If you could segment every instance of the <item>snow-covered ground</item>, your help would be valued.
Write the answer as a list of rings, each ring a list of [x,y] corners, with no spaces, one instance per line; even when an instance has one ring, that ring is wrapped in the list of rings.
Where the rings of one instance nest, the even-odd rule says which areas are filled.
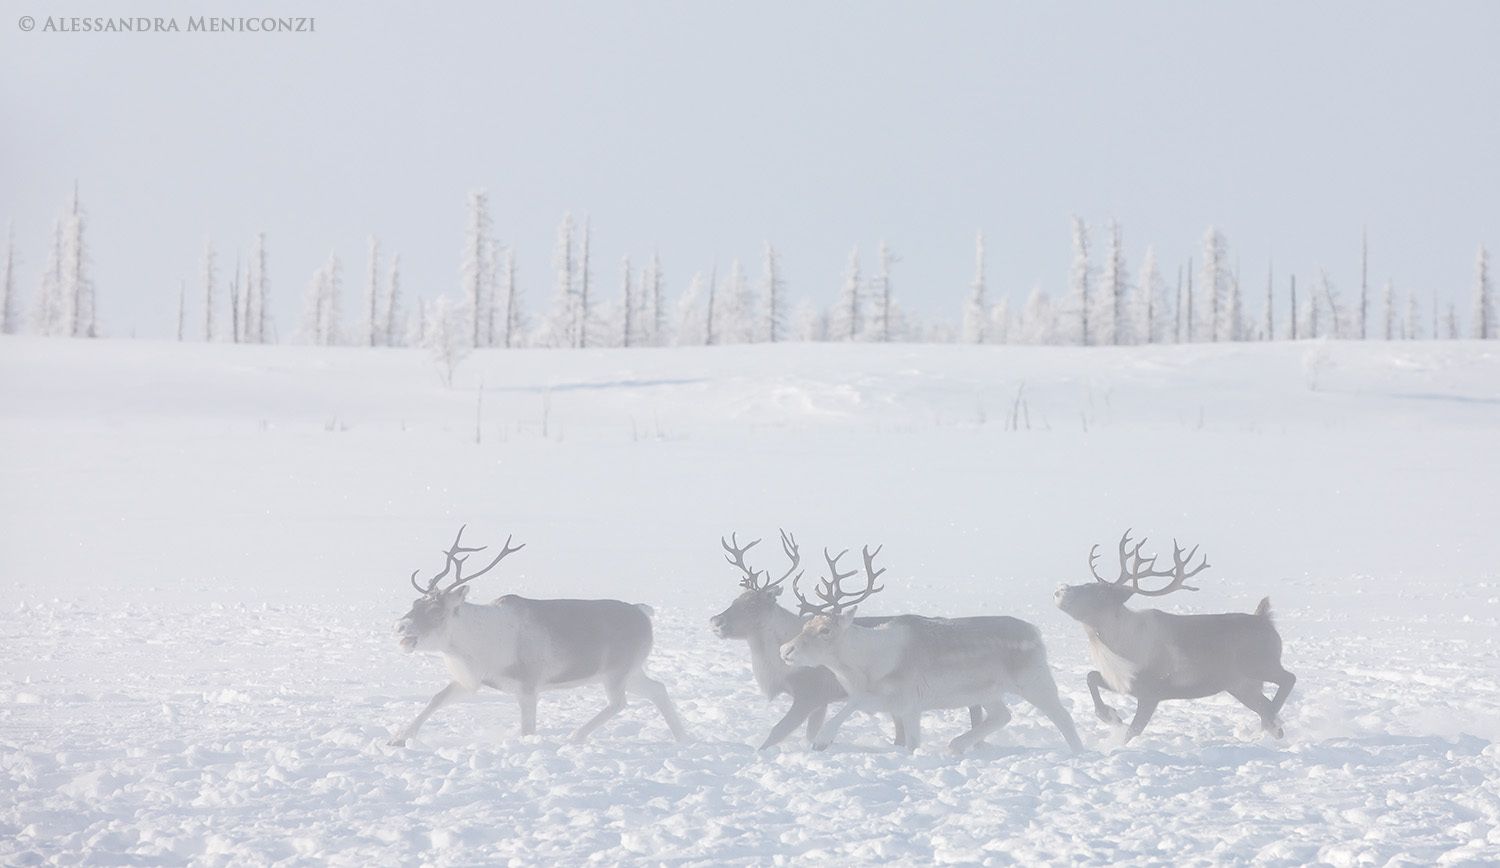
[[[3,339],[0,348],[0,863],[496,862],[849,860],[1051,862],[1495,863],[1500,851],[1500,345],[1464,342],[1202,346],[1126,349],[815,346],[475,354],[447,389],[421,352]],[[753,749],[780,711],[756,695],[743,646],[714,639],[705,624],[737,591],[717,546],[723,532],[773,536],[779,524],[796,531],[815,569],[820,547],[883,543],[887,587],[871,610],[1014,614],[1038,624],[1090,752],[1070,757],[1050,726],[1026,706],[990,745],[960,759],[941,751],[960,715],[933,715],[927,746],[912,757],[890,749],[874,720],[856,720],[823,755],[795,740],[762,755]],[[413,597],[405,576],[430,567],[462,521],[476,543],[514,535],[529,547],[478,583],[477,595],[618,596],[658,608],[654,672],[668,684],[697,740],[679,747],[651,708],[638,703],[581,747],[563,736],[603,703],[597,690],[545,696],[539,736],[519,738],[515,703],[494,693],[439,712],[409,749],[384,743],[445,680],[439,660],[400,653],[390,627]],[[1088,712],[1083,631],[1050,605],[1055,584],[1085,580],[1089,546],[1111,543],[1130,524],[1165,548],[1174,533],[1211,553],[1200,593],[1156,601],[1172,611],[1248,610],[1269,593],[1299,682],[1285,711],[1286,741],[1266,740],[1232,699],[1167,704],[1128,748]]]

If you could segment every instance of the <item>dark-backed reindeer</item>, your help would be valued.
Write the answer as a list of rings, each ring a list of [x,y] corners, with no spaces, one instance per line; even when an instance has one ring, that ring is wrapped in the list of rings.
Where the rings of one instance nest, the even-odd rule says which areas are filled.
[[[1096,671],[1088,672],[1087,681],[1099,719],[1122,726],[1121,717],[1100,698],[1100,687],[1137,698],[1137,709],[1124,738],[1127,742],[1142,732],[1160,702],[1171,699],[1192,699],[1227,692],[1259,715],[1264,730],[1278,738],[1284,734],[1277,716],[1297,678],[1281,665],[1282,642],[1272,620],[1269,597],[1262,599],[1254,613],[1176,615],[1153,609],[1133,610],[1124,605],[1132,596],[1159,597],[1180,590],[1197,591],[1185,581],[1209,567],[1206,556],[1195,566],[1189,566],[1198,551],[1197,545],[1185,555],[1174,539],[1173,567],[1164,571],[1155,569],[1156,557],[1142,557],[1143,539],[1132,547],[1128,529],[1119,542],[1120,575],[1112,582],[1097,574],[1098,545],[1094,546],[1088,559],[1095,582],[1058,589],[1055,599],[1059,608],[1085,626]],[[1141,580],[1155,577],[1170,579],[1168,583],[1154,589],[1142,588]],[[1262,691],[1265,681],[1277,685],[1275,696],[1268,700]]]
[[[486,687],[517,695],[520,705],[522,734],[534,734],[538,693],[600,682],[607,696],[607,706],[573,733],[571,740],[578,743],[625,708],[627,694],[642,695],[655,704],[678,742],[688,737],[663,684],[648,676],[643,668],[654,642],[648,608],[614,600],[530,599],[508,594],[487,605],[467,603],[468,584],[525,546],[511,546],[509,537],[501,552],[482,569],[465,576],[464,569],[468,557],[486,547],[462,547],[462,528],[445,554],[445,568],[423,586],[412,573],[411,584],[421,595],[396,626],[400,646],[408,652],[423,651],[443,654],[452,680],[391,743],[398,746],[415,736],[424,722],[442,705]]]
[[[799,634],[782,646],[782,658],[793,665],[822,665],[830,669],[849,696],[844,706],[820,728],[812,747],[826,750],[851,712],[889,713],[901,723],[904,747],[913,751],[920,743],[920,716],[926,710],[982,706],[982,719],[971,713],[971,730],[950,741],[949,750],[961,754],[1010,721],[1005,694],[1018,694],[1050,718],[1074,752],[1082,748],[1071,717],[1060,701],[1039,631],[1027,622],[1006,615],[950,619],[900,615],[867,626],[854,617],[856,604],[881,588],[873,583],[883,571],[873,568],[877,550],[863,549],[866,585],[861,591],[847,592],[839,584],[855,572],[839,573],[836,557],[827,557],[832,576],[819,584],[816,593],[823,604],[803,603],[821,612],[804,623]],[[794,592],[802,599],[794,580]]]
[[[769,574],[747,566],[744,555],[761,540],[739,546],[736,535],[721,541],[726,560],[743,574],[739,584],[743,591],[727,609],[710,619],[711,627],[719,638],[745,640],[750,648],[752,670],[757,686],[768,701],[787,693],[793,702],[759,747],[764,750],[778,743],[805,721],[807,737],[811,740],[824,721],[828,705],[847,696],[832,672],[823,666],[794,666],[782,660],[780,648],[801,631],[803,618],[778,604],[787,579],[798,573],[793,585],[800,577],[800,551],[793,536],[781,530],[782,549],[791,566],[773,582]],[[803,600],[802,615],[815,614],[819,607]],[[906,739],[900,721],[896,721],[896,742],[901,745]],[[860,618],[860,623],[868,625],[883,623],[888,618]],[[971,709],[971,722],[977,722],[983,713],[976,707]],[[879,588],[873,588],[858,599],[863,599]]]

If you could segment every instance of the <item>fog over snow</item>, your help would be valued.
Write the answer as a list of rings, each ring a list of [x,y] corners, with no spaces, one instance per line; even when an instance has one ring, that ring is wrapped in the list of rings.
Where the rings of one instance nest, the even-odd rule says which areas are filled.
[[[0,698],[0,853],[6,861],[269,862],[682,860],[1041,861],[1493,862],[1500,854],[1500,585],[1496,554],[1500,355],[1486,342],[1256,344],[1108,349],[831,345],[654,350],[477,351],[446,388],[425,352],[9,338],[0,342],[0,523],[5,527]],[[754,749],[784,707],[756,693],[744,644],[715,639],[706,622],[739,592],[718,545],[721,533],[774,538],[778,524],[799,535],[812,576],[822,570],[819,548],[884,543],[885,589],[868,611],[1017,615],[1038,625],[1087,750],[1070,756],[1049,724],[1026,705],[989,745],[955,759],[941,745],[961,730],[958,712],[928,714],[929,742],[910,757],[888,745],[889,723],[856,716],[829,753],[810,752],[800,734],[764,754]],[[528,546],[476,582],[475,595],[616,596],[657,608],[653,670],[676,698],[695,741],[680,747],[640,699],[581,747],[563,739],[603,703],[597,687],[543,696],[537,736],[519,737],[515,701],[492,692],[439,712],[407,749],[385,745],[447,678],[437,658],[401,653],[390,627],[411,602],[410,571],[431,572],[461,522],[468,542],[498,546],[509,533]],[[1147,732],[1127,746],[1089,711],[1084,631],[1050,604],[1057,583],[1085,581],[1090,545],[1111,546],[1128,523],[1163,550],[1173,534],[1211,554],[1200,592],[1151,601],[1171,611],[1248,611],[1269,594],[1298,684],[1284,711],[1285,741],[1261,736],[1250,713],[1227,698],[1164,704]]]

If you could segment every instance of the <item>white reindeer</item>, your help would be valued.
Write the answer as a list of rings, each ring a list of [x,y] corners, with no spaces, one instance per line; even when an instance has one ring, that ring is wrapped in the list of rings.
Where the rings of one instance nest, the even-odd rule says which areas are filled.
[[[759,747],[763,750],[776,745],[806,720],[807,737],[811,740],[823,723],[829,703],[848,696],[831,671],[822,666],[794,666],[781,659],[780,647],[801,632],[803,619],[777,602],[786,581],[800,565],[800,551],[793,536],[782,530],[781,535],[782,548],[791,565],[781,577],[771,582],[769,572],[756,571],[745,563],[745,554],[761,540],[755,540],[741,547],[732,533],[730,540],[720,539],[727,561],[743,573],[739,586],[744,589],[728,608],[710,619],[711,627],[719,638],[745,640],[750,650],[752,672],[759,689],[769,701],[785,693],[791,697],[792,705]],[[876,626],[891,619],[867,616],[856,621],[863,626]],[[906,743],[900,720],[895,720],[897,745]],[[982,709],[970,707],[971,726],[982,718]],[[879,588],[866,591],[862,599]]]
[[[1263,598],[1253,614],[1237,613],[1178,615],[1155,610],[1131,610],[1124,605],[1132,595],[1157,597],[1179,590],[1198,591],[1184,582],[1208,567],[1206,555],[1196,567],[1187,567],[1198,551],[1197,545],[1185,557],[1174,539],[1173,568],[1155,571],[1156,557],[1142,558],[1143,539],[1131,549],[1128,529],[1119,542],[1120,575],[1113,583],[1097,574],[1098,545],[1092,548],[1089,563],[1095,582],[1058,589],[1055,597],[1059,609],[1085,625],[1096,670],[1088,673],[1087,681],[1099,719],[1122,726],[1122,718],[1100,698],[1100,687],[1137,698],[1136,713],[1126,732],[1125,742],[1141,734],[1161,700],[1192,699],[1227,692],[1259,715],[1264,730],[1279,738],[1284,734],[1277,717],[1297,678],[1281,666],[1282,641],[1272,621],[1269,598]],[[1152,577],[1171,578],[1167,585],[1153,590],[1140,588],[1140,580]],[[1268,700],[1262,691],[1265,681],[1278,685],[1274,698]]]
[[[806,622],[798,636],[782,646],[782,656],[790,664],[827,666],[850,696],[845,705],[823,725],[812,745],[817,750],[827,749],[845,719],[854,711],[890,713],[903,725],[906,749],[914,750],[920,742],[920,714],[926,710],[981,705],[984,715],[969,731],[953,739],[948,748],[960,754],[1009,722],[1011,715],[1003,699],[1006,693],[1016,693],[1040,710],[1056,725],[1074,752],[1082,748],[1072,720],[1060,700],[1038,629],[1016,618],[1001,616],[942,619],[903,614],[873,628],[860,625],[845,602],[866,592],[845,593],[839,583],[855,572],[838,573],[837,559],[824,551],[832,575],[815,589],[824,605],[805,603],[823,611]],[[867,592],[884,570],[874,570],[875,553],[863,548]]]
[[[485,606],[467,603],[468,583],[489,571],[506,557],[525,546],[511,546],[509,537],[501,552],[484,568],[466,577],[463,572],[467,556],[485,549],[461,547],[462,526],[452,546],[445,552],[446,566],[424,586],[418,584],[415,571],[410,582],[421,595],[396,626],[400,646],[408,652],[423,651],[443,654],[453,680],[390,743],[399,747],[415,736],[422,725],[440,706],[485,686],[518,696],[523,734],[534,734],[538,693],[601,682],[608,700],[607,706],[573,733],[571,740],[578,743],[625,708],[627,692],[647,697],[655,704],[678,742],[688,737],[663,684],[647,675],[643,668],[654,641],[649,608],[614,600],[529,599],[508,594]],[[442,588],[439,583],[452,572],[453,581]]]

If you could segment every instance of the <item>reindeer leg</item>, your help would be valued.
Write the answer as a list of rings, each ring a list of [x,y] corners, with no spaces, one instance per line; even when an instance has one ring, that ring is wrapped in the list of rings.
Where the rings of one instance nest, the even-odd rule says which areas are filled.
[[[971,730],[956,737],[949,744],[950,753],[960,754],[977,745],[989,734],[1005,726],[1011,719],[1011,714],[1002,700],[998,699],[982,708],[984,713],[977,722],[972,723]]]
[[[811,715],[814,710],[814,706],[812,702],[794,696],[792,704],[781,720],[777,722],[758,749],[765,750],[777,744],[786,738],[794,729]],[[816,729],[809,723],[809,739]]]
[[[580,743],[587,739],[591,733],[604,723],[618,714],[626,706],[626,696],[624,685],[618,682],[605,682],[605,687],[608,703],[605,708],[574,732],[569,741],[573,743]]]
[[[1137,706],[1135,715],[1128,728],[1124,743],[1127,743],[1142,732],[1153,714],[1160,700],[1137,697]]]
[[[901,718],[897,718],[904,735],[903,744],[908,752],[914,752],[919,746],[921,739],[921,711],[913,711]]]
[[[817,733],[823,724],[827,713],[828,703],[825,702],[812,709],[808,716],[807,721],[806,735],[810,743],[814,739]]]
[[[640,668],[632,673],[625,687],[631,692],[645,697],[655,705],[663,717],[675,740],[680,743],[688,741],[688,736],[675,706],[663,683],[650,677]]]
[[[1044,671],[1036,674],[1031,682],[1020,689],[1020,695],[1045,715],[1060,731],[1073,752],[1078,752],[1084,749],[1071,715],[1061,702],[1055,682],[1052,678],[1050,671]]]
[[[907,741],[907,730],[901,717],[891,714],[894,732],[893,743],[897,746],[905,746]]]
[[[1270,701],[1270,709],[1271,717],[1275,719],[1286,701],[1297,680],[1295,674],[1283,669],[1279,673],[1268,680],[1277,685],[1277,691]],[[1281,737],[1281,733],[1277,733],[1277,738]]]
[[[452,682],[436,694],[420,714],[404,729],[387,743],[392,746],[404,746],[409,739],[414,738],[421,727],[430,716],[438,709],[459,696],[469,693],[468,689],[456,682]]]
[[[827,721],[820,729],[811,746],[816,750],[826,750],[831,744],[841,726],[854,711],[865,710],[866,701],[862,699],[851,696],[834,716]]]
[[[1124,722],[1117,712],[1105,703],[1100,694],[1100,687],[1106,687],[1101,674],[1097,671],[1090,671],[1086,678],[1093,700],[1096,714],[1102,721],[1116,725],[1123,726]]]
[[[1262,682],[1257,680],[1243,683],[1227,689],[1228,693],[1258,715],[1261,721],[1263,729],[1277,738],[1281,737],[1280,727],[1276,723],[1274,715],[1271,711],[1271,703],[1263,693]]]
[[[520,708],[521,720],[521,730],[523,736],[534,735],[536,730],[536,716],[538,696],[534,685],[523,685],[517,697]]]

